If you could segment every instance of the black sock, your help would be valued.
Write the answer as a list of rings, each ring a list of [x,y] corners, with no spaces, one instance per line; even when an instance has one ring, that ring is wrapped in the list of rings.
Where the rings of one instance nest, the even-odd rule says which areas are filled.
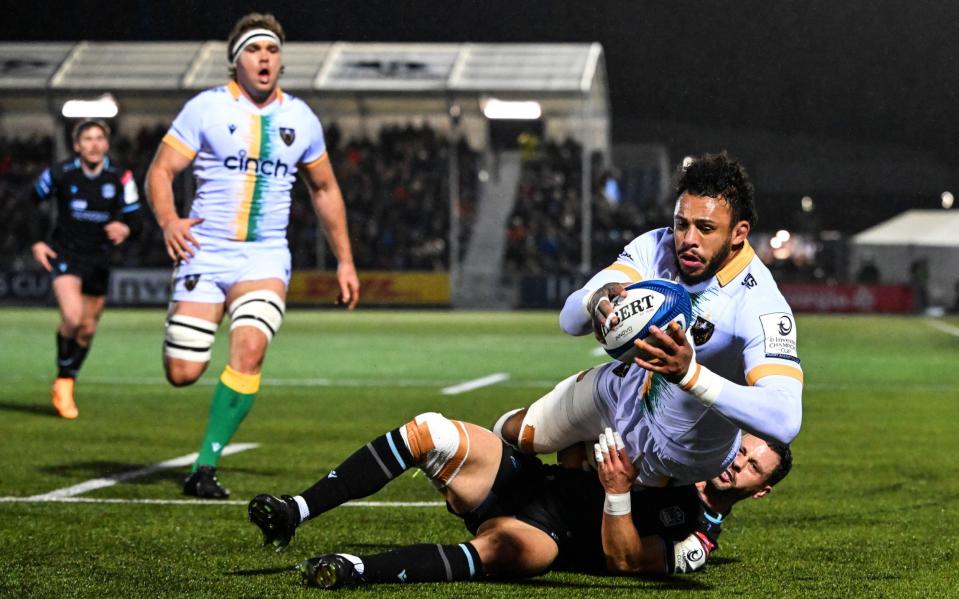
[[[403,547],[385,553],[369,556],[359,556],[363,563],[363,579],[368,582],[428,582],[463,581],[483,577],[484,570],[476,550],[469,542],[456,545],[422,544]]]
[[[89,351],[89,345],[86,347],[80,346],[74,338],[63,337],[58,331],[57,336],[57,352],[58,378],[76,378],[77,375]]]
[[[90,345],[84,347],[77,344],[73,356],[73,361],[74,379],[82,366],[87,356],[90,349]]]
[[[74,366],[75,362],[75,356],[78,346],[75,339],[62,336],[58,330],[57,335],[57,356],[58,378],[75,378],[78,370],[78,368]]]
[[[413,465],[413,459],[403,440],[398,428],[375,439],[349,457],[322,479],[300,494],[305,501],[309,510],[309,518],[313,518],[350,500],[362,498],[373,494]]]

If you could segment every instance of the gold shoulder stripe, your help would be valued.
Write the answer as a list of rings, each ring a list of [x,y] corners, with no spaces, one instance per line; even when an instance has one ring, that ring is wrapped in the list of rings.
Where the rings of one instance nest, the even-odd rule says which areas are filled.
[[[737,256],[732,259],[729,263],[718,272],[716,276],[721,286],[725,286],[744,270],[749,264],[755,255],[755,252],[747,240]]]
[[[619,263],[613,263],[605,269],[608,270],[613,270],[621,272],[627,275],[631,282],[638,282],[643,280],[643,278],[637,270],[627,265]]]
[[[193,160],[196,156],[197,152],[195,151],[186,144],[170,133],[168,133],[163,137],[162,141],[179,153],[191,160]]]
[[[802,383],[804,382],[804,373],[798,368],[780,364],[765,364],[756,367],[748,372],[746,376],[747,385],[753,385],[760,379],[769,376],[785,376],[793,378]]]
[[[242,93],[238,83],[234,79],[228,82],[227,88],[234,100],[238,100]]]
[[[303,164],[303,168],[308,169],[318,165],[324,161],[329,159],[328,152],[324,151],[322,155],[316,159],[308,163]]]

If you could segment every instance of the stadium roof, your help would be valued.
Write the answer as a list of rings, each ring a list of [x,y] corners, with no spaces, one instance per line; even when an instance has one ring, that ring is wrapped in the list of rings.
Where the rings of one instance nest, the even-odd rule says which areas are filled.
[[[293,91],[355,92],[472,92],[499,93],[522,92],[586,95],[599,89],[605,95],[607,84],[602,48],[599,44],[460,44],[394,43],[291,43],[284,45],[284,87]],[[128,90],[148,92],[194,90],[221,84],[227,75],[224,42],[82,42],[74,44],[54,43],[0,43],[0,62],[4,72],[0,88],[67,90],[86,92]]]
[[[893,218],[853,236],[853,243],[859,245],[910,246],[959,247],[959,210],[909,210]]]

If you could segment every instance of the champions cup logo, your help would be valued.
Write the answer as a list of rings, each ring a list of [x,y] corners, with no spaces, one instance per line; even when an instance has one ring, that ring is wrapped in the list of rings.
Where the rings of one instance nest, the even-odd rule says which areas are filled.
[[[785,336],[789,335],[792,332],[793,326],[792,320],[787,316],[784,315],[780,320],[778,324],[778,328],[780,335]]]
[[[225,159],[223,164],[226,168],[232,170],[239,170],[245,172],[252,172],[258,175],[264,175],[278,177],[288,176],[290,167],[278,159],[276,160],[267,160],[255,158],[247,158],[247,152],[241,149],[236,156],[230,156]]]

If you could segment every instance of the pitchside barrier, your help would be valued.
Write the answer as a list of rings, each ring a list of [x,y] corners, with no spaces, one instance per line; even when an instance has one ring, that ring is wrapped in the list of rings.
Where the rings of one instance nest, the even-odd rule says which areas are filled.
[[[450,303],[449,274],[445,272],[392,272],[369,271],[360,273],[362,306],[383,306],[448,307]],[[171,270],[160,268],[156,269],[115,269],[111,274],[108,303],[115,306],[166,306],[170,298]],[[49,274],[38,271],[20,271],[16,272],[0,272],[0,305],[53,305]],[[292,274],[287,303],[293,305],[331,306],[339,291],[335,273],[322,271],[297,271]]]

